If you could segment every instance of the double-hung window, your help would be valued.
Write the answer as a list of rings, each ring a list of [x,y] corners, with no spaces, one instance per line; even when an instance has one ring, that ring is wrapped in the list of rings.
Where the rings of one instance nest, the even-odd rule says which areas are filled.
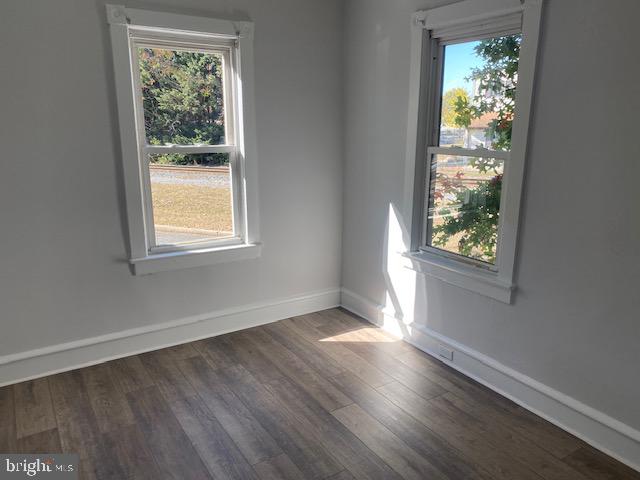
[[[412,105],[410,112],[416,150],[414,207],[411,257],[420,270],[449,282],[507,302],[511,300],[517,231],[541,7],[542,0],[467,0],[458,3],[418,13],[414,17],[412,99],[417,106]]]
[[[256,257],[260,253],[257,239],[256,168],[253,127],[251,61],[252,24],[145,11],[110,5],[106,7],[112,38],[124,169],[131,258],[134,273],[146,273]]]

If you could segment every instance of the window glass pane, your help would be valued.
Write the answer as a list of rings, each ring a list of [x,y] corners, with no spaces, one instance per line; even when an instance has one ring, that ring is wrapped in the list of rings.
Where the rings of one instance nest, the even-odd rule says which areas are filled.
[[[149,169],[151,185],[153,216],[157,246],[206,241],[233,236],[232,191],[229,164],[229,154],[168,154],[166,155],[150,155]]]
[[[510,35],[444,46],[444,55],[439,140],[439,146],[455,146],[467,148],[483,147],[496,150],[511,150],[511,132],[514,113],[516,83],[521,39],[521,35]]]
[[[223,56],[219,54],[191,52],[156,48],[138,48],[138,54],[140,73],[140,85],[142,89],[146,138],[147,143],[151,145],[182,144],[206,144],[210,145],[225,144],[225,123],[223,83]]]
[[[429,192],[427,245],[492,264],[495,263],[501,190],[504,162],[498,159],[449,155],[434,155],[432,159]]]

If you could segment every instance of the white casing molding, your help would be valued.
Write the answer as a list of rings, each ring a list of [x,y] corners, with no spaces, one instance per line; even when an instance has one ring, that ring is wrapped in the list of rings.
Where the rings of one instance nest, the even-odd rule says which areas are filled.
[[[255,124],[254,69],[254,25],[251,21],[229,20],[128,8],[121,5],[106,5],[107,19],[110,29],[116,91],[128,228],[128,251],[132,274],[141,275],[184,268],[257,258],[261,253],[259,227],[258,169]],[[144,123],[143,102],[135,53],[140,46],[157,44],[195,48],[199,51],[214,51],[224,56],[225,74],[226,135],[230,145],[147,145]],[[182,245],[156,246],[147,160],[148,154],[165,151],[188,153],[230,153],[234,226],[234,238]]]
[[[541,417],[634,469],[640,471],[640,432],[614,418],[548,386],[456,341],[422,325],[412,323],[407,325],[383,306],[347,289],[342,288],[341,305],[346,309],[408,342],[421,350]],[[442,345],[454,351],[453,361],[444,358],[437,353]]]
[[[249,328],[269,323],[290,317],[336,307],[340,302],[340,289],[327,290],[220,310],[163,323],[108,334],[9,355],[0,356],[0,386],[11,384],[48,375],[101,363],[111,360]]]

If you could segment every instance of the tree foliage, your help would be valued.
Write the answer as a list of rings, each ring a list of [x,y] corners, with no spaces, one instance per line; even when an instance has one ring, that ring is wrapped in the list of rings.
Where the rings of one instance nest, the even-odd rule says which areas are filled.
[[[218,144],[224,141],[223,69],[220,55],[161,49],[144,48],[139,50],[139,62],[147,142],[152,145],[175,144]],[[160,163],[179,164],[215,164],[224,162],[226,155],[217,154],[189,155],[155,155],[153,161]]]
[[[473,189],[468,189],[461,187],[457,189],[455,203],[460,205],[457,215],[449,216],[442,225],[434,227],[434,234],[433,245],[438,246],[446,246],[450,239],[456,235],[460,235],[458,241],[458,249],[459,253],[468,257],[475,258],[491,263],[495,263],[497,238],[497,226],[499,213],[502,181],[502,174],[497,174],[490,181],[482,183]],[[451,212],[445,207],[438,212],[442,215],[446,215]]]
[[[457,121],[458,119],[457,106],[459,101],[468,101],[469,93],[463,88],[457,87],[446,91],[442,98],[442,105],[441,122],[444,126],[451,127],[460,126]]]

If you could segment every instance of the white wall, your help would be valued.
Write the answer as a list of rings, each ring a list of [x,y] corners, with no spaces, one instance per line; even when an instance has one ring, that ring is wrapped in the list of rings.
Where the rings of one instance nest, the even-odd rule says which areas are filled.
[[[261,259],[134,278],[126,265],[123,194],[113,73],[104,1],[77,0],[3,1],[0,16],[0,44],[2,101],[0,123],[0,358],[38,348],[156,324],[215,311],[340,288],[342,191],[341,136],[342,55],[341,50],[342,0],[160,0],[148,2],[126,1],[127,6],[255,21],[255,68],[261,231],[264,247]]]
[[[636,135],[640,99],[637,22],[640,15],[640,3],[632,0],[549,0],[544,15],[525,190],[517,267],[518,290],[510,306],[434,279],[414,275],[400,266],[397,227],[410,220],[402,217],[405,187],[404,169],[409,77],[409,21],[411,12],[437,5],[427,0],[348,0],[346,20],[346,93],[345,194],[343,240],[343,287],[358,295],[431,330],[495,360],[630,426],[640,430],[640,216],[640,143]]]

